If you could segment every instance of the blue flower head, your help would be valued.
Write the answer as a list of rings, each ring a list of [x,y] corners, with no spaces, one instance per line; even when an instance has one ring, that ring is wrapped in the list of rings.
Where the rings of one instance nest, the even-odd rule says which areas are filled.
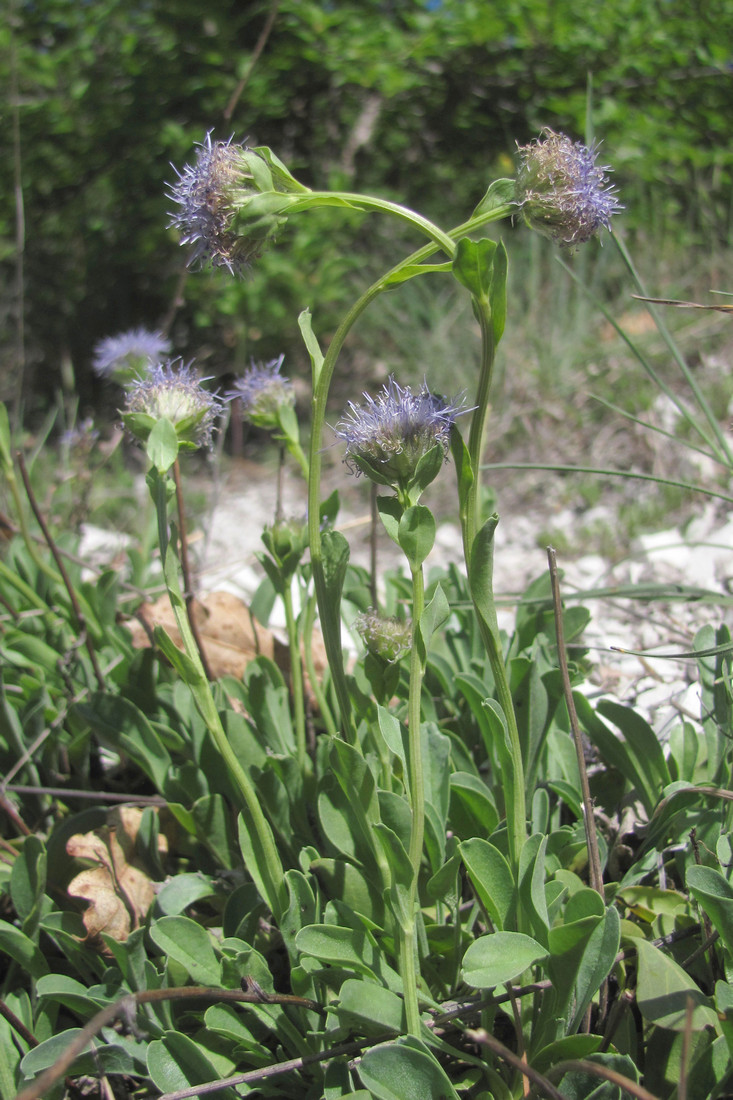
[[[279,373],[285,356],[281,355],[278,359],[262,364],[252,363],[251,367],[234,383],[234,387],[226,396],[232,399],[237,398],[241,401],[241,413],[243,418],[257,427],[273,430],[281,426],[282,413],[286,409],[295,407],[295,395],[294,388],[290,380]]]
[[[122,414],[125,425],[136,438],[144,442],[157,422],[165,417],[174,425],[180,444],[190,449],[211,445],[216,420],[223,413],[223,403],[214,395],[204,389],[198,376],[191,365],[178,360],[154,365],[144,378],[135,380],[128,386],[126,411]]]
[[[615,189],[608,184],[606,173],[611,169],[597,165],[598,146],[575,143],[565,135],[545,129],[540,139],[519,149],[521,159],[516,181],[516,197],[525,220],[530,227],[563,246],[570,247],[588,240],[603,228],[609,229],[612,216],[623,208],[617,201]]]
[[[276,220],[266,218],[252,219],[248,226],[238,227],[237,215],[260,192],[253,179],[252,166],[258,159],[256,154],[246,146],[232,141],[212,141],[210,132],[199,146],[195,162],[177,173],[178,181],[170,187],[170,197],[180,208],[171,215],[170,225],[180,231],[182,245],[194,245],[189,265],[210,263],[215,267],[224,267],[232,274],[241,274],[261,254],[265,241],[275,226]]]
[[[453,423],[460,413],[467,411],[461,398],[451,403],[429,391],[426,382],[416,394],[408,387],[401,387],[391,376],[376,399],[365,393],[363,406],[349,401],[349,410],[336,425],[336,435],[346,441],[345,460],[352,472],[365,474],[378,484],[387,485],[402,493],[420,493],[437,475],[447,453]]]
[[[94,371],[100,378],[113,378],[123,383],[142,373],[152,365],[162,360],[171,350],[170,341],[159,332],[154,332],[140,327],[101,340],[95,347],[92,365]]]

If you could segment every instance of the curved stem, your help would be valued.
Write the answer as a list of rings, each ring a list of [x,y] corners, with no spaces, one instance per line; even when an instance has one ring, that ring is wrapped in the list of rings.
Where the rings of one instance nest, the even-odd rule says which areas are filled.
[[[343,192],[310,192],[306,198],[298,197],[294,204],[295,208],[306,205],[311,205],[311,200],[315,200],[312,205],[326,204],[335,200],[352,205],[358,209],[379,211],[393,214],[422,231],[451,257],[455,249],[454,243],[450,236],[433,223],[416,212],[404,206],[382,199],[357,193]]]
[[[335,366],[347,335],[359,317],[379,294],[399,280],[400,275],[430,257],[440,246],[433,240],[429,243],[408,256],[368,288],[346,314],[333,337],[325,357],[315,375],[312,403],[312,420],[309,452],[308,507],[308,532],[314,582],[319,610],[324,608],[327,597],[320,526],[321,449],[328,394]],[[345,677],[340,635],[334,636],[330,630],[324,630],[324,642],[341,714],[341,723],[351,742],[356,740],[350,701]],[[455,241],[464,234],[491,222],[500,220],[512,213],[515,204],[507,203],[463,223],[445,235],[445,248],[451,258],[455,252]]]

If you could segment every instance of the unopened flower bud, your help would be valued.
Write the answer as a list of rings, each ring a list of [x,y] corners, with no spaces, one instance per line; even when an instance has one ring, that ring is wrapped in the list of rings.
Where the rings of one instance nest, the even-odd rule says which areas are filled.
[[[539,140],[519,148],[521,160],[516,182],[516,198],[526,222],[532,228],[561,245],[570,247],[588,240],[603,228],[610,229],[610,218],[622,208],[617,200],[615,189],[608,184],[606,173],[610,168],[596,165],[598,149],[595,145],[589,147],[579,142],[574,143],[565,135],[546,129]]]
[[[397,662],[410,648],[412,643],[412,622],[391,617],[383,616],[373,609],[359,615],[355,621],[354,625],[370,653],[389,663]]]

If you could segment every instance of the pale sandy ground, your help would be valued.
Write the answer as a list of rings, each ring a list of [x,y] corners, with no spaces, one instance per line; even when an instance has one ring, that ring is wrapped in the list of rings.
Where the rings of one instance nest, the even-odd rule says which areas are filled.
[[[593,695],[607,694],[636,706],[647,718],[661,738],[667,737],[671,725],[682,717],[699,718],[700,708],[695,661],[655,659],[652,652],[674,653],[691,649],[695,632],[706,623],[715,627],[732,617],[729,610],[721,604],[695,602],[651,603],[613,599],[582,599],[593,615],[583,640],[590,648],[594,670],[589,690]],[[683,531],[674,528],[641,537],[630,547],[628,557],[612,565],[596,553],[560,557],[563,593],[649,582],[694,586],[718,592],[724,600],[733,581],[733,515],[707,505]],[[203,592],[224,589],[249,600],[263,573],[255,558],[262,526],[273,519],[274,483],[272,474],[250,463],[232,467],[221,484],[205,538],[199,542],[199,581]],[[511,509],[502,515],[496,537],[495,588],[497,596],[521,593],[529,582],[547,570],[546,548],[537,545],[537,532],[548,527],[548,516],[513,514]],[[350,541],[352,560],[368,566],[368,495],[362,482],[354,483],[339,464],[334,466],[328,478],[341,480],[346,502],[338,524]],[[435,546],[426,568],[462,561],[460,533],[456,523],[448,521],[439,525]],[[304,514],[303,483],[286,477],[283,494],[285,515]],[[553,507],[548,495],[553,530],[578,528],[578,515]],[[399,561],[398,553],[384,534],[380,539],[380,565],[389,569]],[[652,651],[644,658],[619,653],[612,648]],[[513,610],[501,611],[501,625],[511,631]],[[609,505],[607,521],[614,523]]]

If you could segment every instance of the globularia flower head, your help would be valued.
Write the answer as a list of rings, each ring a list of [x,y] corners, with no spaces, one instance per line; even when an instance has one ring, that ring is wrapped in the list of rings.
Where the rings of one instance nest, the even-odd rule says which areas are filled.
[[[410,649],[412,642],[412,622],[381,615],[371,607],[367,612],[360,614],[355,621],[354,625],[370,653],[390,663],[396,662]]]
[[[606,174],[610,168],[597,165],[598,146],[574,142],[568,136],[545,129],[541,138],[519,149],[521,160],[516,182],[516,197],[527,225],[563,246],[571,246],[587,241],[602,228],[610,229],[610,218],[622,208],[617,200],[615,189],[608,184]]]
[[[89,417],[80,421],[73,427],[63,432],[60,441],[63,448],[70,457],[80,461],[88,459],[91,453],[99,439],[99,431],[95,428],[93,419]]]
[[[122,383],[137,375],[141,374],[152,365],[160,361],[169,353],[171,348],[170,341],[160,333],[140,327],[100,340],[95,347],[92,363],[93,370],[99,377],[106,378],[113,377]]]
[[[212,141],[210,132],[199,146],[195,162],[178,173],[178,181],[170,187],[170,197],[181,208],[171,215],[171,225],[180,231],[182,245],[194,244],[190,264],[211,262],[213,266],[224,266],[233,274],[239,274],[261,254],[264,242],[274,226],[261,223],[237,228],[237,213],[259,193],[254,183],[251,168],[253,153],[247,146],[230,141]]]
[[[203,388],[201,381],[191,365],[178,360],[154,365],[145,377],[134,381],[128,386],[126,410],[122,420],[135,437],[145,442],[156,422],[164,418],[173,424],[180,444],[189,448],[210,446],[216,419],[222,414],[224,406],[218,398]]]
[[[345,460],[354,473],[364,473],[377,484],[387,485],[401,492],[424,489],[437,475],[449,447],[451,429],[457,415],[467,411],[461,398],[451,403],[429,391],[426,382],[416,394],[408,387],[401,387],[391,376],[376,399],[365,393],[363,406],[349,401],[349,410],[337,424],[335,431],[347,443]]]
[[[257,427],[273,430],[280,426],[282,411],[286,408],[293,408],[295,404],[295,394],[293,386],[289,379],[279,374],[285,356],[281,355],[278,359],[262,364],[252,363],[251,368],[235,382],[227,397],[240,399],[242,417]]]

